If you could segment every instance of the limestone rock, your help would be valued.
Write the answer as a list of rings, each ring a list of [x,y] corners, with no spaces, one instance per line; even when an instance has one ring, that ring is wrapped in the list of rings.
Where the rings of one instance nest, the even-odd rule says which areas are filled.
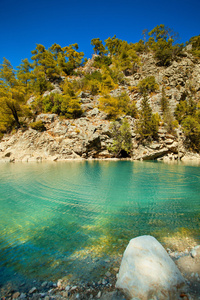
[[[146,300],[150,299],[169,300],[179,299],[180,294],[185,290],[185,282],[180,272],[161,244],[152,236],[143,236],[132,239],[129,243],[124,253],[119,272],[118,281],[117,279],[116,287],[124,292],[128,299],[137,299]]]
[[[16,299],[20,297],[20,293],[19,292],[15,292],[12,296],[13,299]]]
[[[33,287],[29,292],[29,294],[32,294],[37,292],[37,288],[35,287]]]

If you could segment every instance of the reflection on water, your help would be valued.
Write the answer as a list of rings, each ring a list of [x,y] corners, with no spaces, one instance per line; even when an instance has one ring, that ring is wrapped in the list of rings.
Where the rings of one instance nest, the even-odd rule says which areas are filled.
[[[153,162],[138,162],[122,161],[118,162],[104,161],[78,162],[72,161],[63,163],[20,164],[1,164],[0,187],[0,283],[4,281],[8,270],[30,278],[48,279],[53,280],[70,273],[81,276],[81,268],[93,260],[99,260],[114,256],[122,253],[130,239],[139,235],[150,234],[155,236],[162,242],[172,244],[173,235],[176,239],[187,238],[191,244],[200,241],[199,227],[200,215],[200,180],[199,167],[178,164],[170,165]]]

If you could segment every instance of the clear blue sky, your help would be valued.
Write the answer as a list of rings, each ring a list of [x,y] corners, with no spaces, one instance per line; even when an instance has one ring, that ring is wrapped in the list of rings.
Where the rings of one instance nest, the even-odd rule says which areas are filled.
[[[180,38],[178,42],[183,43],[187,41],[193,36],[200,34],[200,0],[170,0],[166,1],[156,0],[88,0],[84,1],[76,0],[8,0],[0,0],[0,62],[1,64],[4,56],[10,61],[14,68],[20,64],[22,59],[27,58],[31,61],[31,50],[35,50],[36,44],[42,44],[47,48],[56,43],[63,47],[73,43],[78,43],[80,51],[84,52],[86,57],[90,59],[92,52],[91,39],[99,37],[102,40],[115,35],[119,38],[133,43],[139,41],[142,37],[142,33],[143,29],[151,30],[157,25],[164,24],[179,33]]]

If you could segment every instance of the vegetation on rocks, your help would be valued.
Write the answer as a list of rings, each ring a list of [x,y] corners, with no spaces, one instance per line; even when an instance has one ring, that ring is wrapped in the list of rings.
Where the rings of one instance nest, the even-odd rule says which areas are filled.
[[[132,137],[130,129],[130,126],[126,118],[122,122],[118,122],[116,121],[112,123],[110,127],[112,136],[113,138],[113,142],[112,146],[109,147],[109,149],[113,154],[114,152],[115,157],[129,157],[131,156],[132,146]]]
[[[192,151],[200,152],[200,104],[199,100],[200,94],[199,78],[200,36],[192,37],[186,45],[177,43],[177,34],[171,29],[162,24],[157,26],[149,32],[145,29],[143,33],[143,39],[135,43],[129,43],[114,36],[107,38],[104,42],[98,38],[92,39],[91,44],[95,53],[91,59],[84,59],[84,53],[78,51],[78,43],[63,47],[55,43],[48,49],[38,43],[32,53],[32,63],[25,58],[15,71],[10,63],[5,57],[0,67],[0,136],[15,129],[31,127],[40,131],[44,129],[42,124],[36,122],[37,116],[43,113],[56,114],[63,119],[74,119],[97,116],[104,114],[103,118],[112,121],[113,145],[112,151],[117,156],[123,149],[129,154],[131,150],[123,144],[123,134],[129,140],[123,130],[128,131],[128,123],[114,123],[120,118],[126,116],[132,117],[127,122],[132,122],[131,130],[135,132],[139,141],[149,141],[158,140],[158,132],[161,125],[169,134],[176,135],[177,128],[182,129],[185,136],[185,146]],[[120,136],[120,141],[115,137]]]

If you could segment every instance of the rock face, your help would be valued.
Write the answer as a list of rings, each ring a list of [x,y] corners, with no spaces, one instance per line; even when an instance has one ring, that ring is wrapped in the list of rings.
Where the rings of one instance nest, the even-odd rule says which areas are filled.
[[[184,279],[175,264],[160,243],[152,236],[143,236],[132,239],[129,243],[124,253],[119,272],[116,288],[121,289],[127,297],[127,299],[150,300],[150,299],[169,300],[180,299],[179,297],[186,287]]]
[[[32,161],[51,160],[99,158],[100,159],[109,158],[113,158],[113,154],[108,151],[113,142],[107,114],[99,110],[98,106],[100,95],[92,95],[90,91],[82,91],[78,96],[83,113],[81,118],[74,120],[61,119],[55,114],[42,114],[35,116],[33,121],[42,121],[46,128],[46,132],[39,132],[29,128],[25,132],[25,128],[19,130],[13,134],[6,134],[0,142],[0,160],[9,161]],[[198,102],[200,97],[200,61],[194,60],[194,56],[186,51],[185,55],[182,59],[175,61],[168,67],[158,67],[152,53],[140,54],[141,63],[136,72],[124,78],[124,83],[120,83],[117,88],[109,93],[113,96],[119,96],[125,92],[136,105],[140,109],[141,102],[143,97],[137,88],[139,81],[149,76],[155,76],[156,81],[159,85],[159,89],[148,95],[149,102],[154,113],[158,113],[162,115],[161,107],[162,87],[165,87],[166,96],[169,101],[169,107],[172,114],[180,101],[185,99],[187,95],[192,97],[194,101]],[[184,146],[184,136],[180,129],[172,135],[166,132],[166,124],[161,125],[158,132],[158,140],[142,144],[137,140],[136,124],[136,120],[130,116],[126,116],[130,125],[132,137],[132,152],[130,156],[133,160],[159,160],[170,161],[182,159],[186,162],[197,159],[200,163],[200,155],[188,153]],[[93,66],[96,55],[94,55],[81,70],[86,73],[90,74],[99,70]],[[45,92],[43,96],[53,93],[62,93],[62,89],[59,85],[60,82],[56,82],[52,91]],[[35,101],[35,96],[32,96],[26,104],[30,105]],[[75,77],[68,80],[81,80],[75,76]],[[196,94],[191,94],[194,89]],[[62,82],[65,78],[60,79]]]
[[[92,109],[96,113],[91,117],[86,116],[75,120],[60,120],[56,114],[41,114],[37,116],[36,121],[42,121],[47,131],[41,132],[31,129],[20,129],[14,134],[6,134],[0,142],[0,159],[7,162],[24,161],[61,160],[70,159],[85,159],[92,158],[101,159],[114,158],[113,154],[107,150],[113,142],[112,135],[110,131],[110,122],[101,116],[103,114],[96,109]],[[183,145],[183,138],[178,139],[177,136],[169,135],[166,130],[161,127],[158,132],[158,140],[147,143],[144,145],[140,144],[135,133],[135,123],[133,117],[127,117],[130,126],[132,137],[132,148],[131,159],[136,160],[156,160],[172,161],[185,158],[185,161],[194,159],[200,161],[200,155],[194,155],[186,156],[187,153]]]

